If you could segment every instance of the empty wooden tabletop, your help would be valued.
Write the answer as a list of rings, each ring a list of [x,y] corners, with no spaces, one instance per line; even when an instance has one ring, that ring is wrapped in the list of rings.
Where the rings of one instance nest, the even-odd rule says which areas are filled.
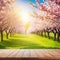
[[[0,49],[0,58],[32,58],[37,59],[35,58],[42,59],[54,59],[58,60],[59,59],[60,60],[60,49]]]

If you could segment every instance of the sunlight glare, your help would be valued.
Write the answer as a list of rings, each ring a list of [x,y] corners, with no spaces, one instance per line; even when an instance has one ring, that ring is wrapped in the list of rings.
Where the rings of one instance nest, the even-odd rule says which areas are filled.
[[[28,11],[24,9],[24,10],[21,11],[20,14],[21,19],[24,24],[28,23],[30,20],[30,16]]]

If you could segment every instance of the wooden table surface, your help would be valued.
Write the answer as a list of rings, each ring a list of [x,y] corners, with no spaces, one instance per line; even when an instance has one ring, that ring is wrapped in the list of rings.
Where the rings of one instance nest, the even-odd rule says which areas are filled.
[[[60,60],[60,49],[0,49],[0,58],[31,58],[38,59],[36,58],[41,59],[54,59],[58,60],[59,59]]]

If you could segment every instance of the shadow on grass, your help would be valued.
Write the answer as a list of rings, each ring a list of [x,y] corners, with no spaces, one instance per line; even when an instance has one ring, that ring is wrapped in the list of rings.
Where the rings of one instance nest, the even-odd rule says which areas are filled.
[[[17,43],[17,40],[13,40],[9,41],[5,41],[0,44],[4,45],[0,47],[1,48],[6,48],[3,46],[10,47],[13,49],[13,48],[16,49],[14,48],[23,49],[35,49],[38,48],[36,49],[40,48],[44,48],[44,46],[41,46],[40,44],[40,46],[31,42],[24,41],[20,40],[22,41],[19,40]]]
[[[4,46],[0,44],[0,49],[6,49],[5,46]]]
[[[50,36],[50,40],[48,37],[49,36],[44,37],[46,36],[42,36],[37,34],[37,35],[42,37],[43,38],[48,38],[50,41],[51,40],[55,41],[60,42],[60,37],[59,40],[54,40],[54,37],[52,36]]]
[[[59,40],[54,40],[54,37],[52,36],[50,36],[50,39],[54,41],[60,42],[60,38]]]
[[[60,47],[58,47],[56,46],[56,47],[48,46],[48,47],[40,44],[36,44],[36,43],[29,41],[31,39],[26,37],[28,37],[28,35],[26,36],[24,35],[23,36],[14,36],[9,38],[8,40],[5,40],[4,41],[0,43],[0,49],[7,49],[8,48],[8,49],[57,49],[57,48],[60,49]],[[52,39],[53,40],[53,36],[50,37],[50,40]],[[25,38],[27,38],[28,39],[28,41]],[[37,39],[39,36],[36,37]],[[24,40],[22,38],[24,38]],[[44,42],[41,42],[44,43]],[[47,41],[49,41],[47,40]],[[35,36],[34,37],[35,37]],[[43,37],[42,37],[43,38]],[[44,37],[45,38],[45,37]],[[48,42],[47,42],[48,43]],[[46,43],[45,43],[46,44]]]
[[[57,47],[46,47],[41,45],[35,44],[31,42],[19,40],[9,39],[11,40],[3,41],[0,45],[0,49],[7,49],[5,48],[12,49],[57,49]]]

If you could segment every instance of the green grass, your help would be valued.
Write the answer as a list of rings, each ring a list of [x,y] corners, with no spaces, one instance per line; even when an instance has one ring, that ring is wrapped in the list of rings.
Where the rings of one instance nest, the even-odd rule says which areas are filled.
[[[60,48],[60,42],[54,41],[52,36],[54,35],[52,33],[51,35],[51,39],[50,39],[43,37],[40,36],[35,34],[16,34],[12,37],[9,37],[9,39],[6,39],[5,33],[4,35],[4,41],[2,42],[0,42],[0,49],[55,49]]]

